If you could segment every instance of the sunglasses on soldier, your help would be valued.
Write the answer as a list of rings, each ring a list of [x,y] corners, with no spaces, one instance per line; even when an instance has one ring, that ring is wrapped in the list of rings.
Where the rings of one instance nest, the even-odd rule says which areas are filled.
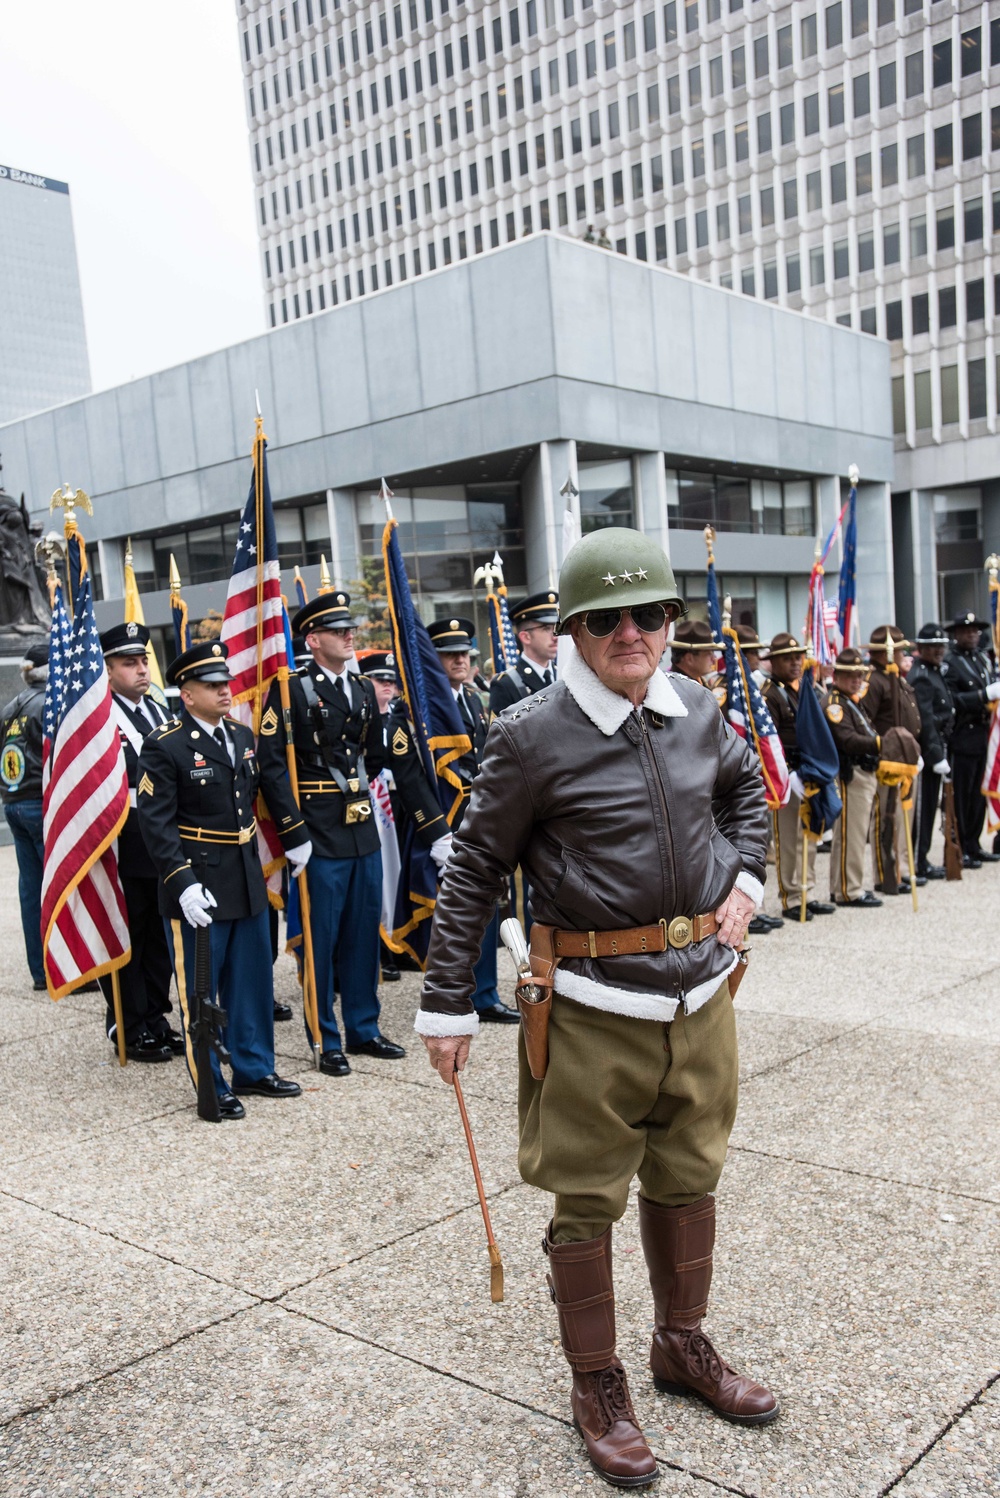
[[[589,634],[595,638],[605,638],[613,634],[619,627],[625,615],[629,616],[636,627],[643,633],[654,633],[679,616],[676,606],[656,602],[628,607],[590,610],[584,615],[584,624]]]

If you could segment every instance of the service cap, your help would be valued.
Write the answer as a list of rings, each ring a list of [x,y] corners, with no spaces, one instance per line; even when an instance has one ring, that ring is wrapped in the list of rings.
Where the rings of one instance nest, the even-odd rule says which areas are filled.
[[[470,652],[476,629],[474,621],[462,616],[452,615],[435,621],[427,626],[428,633],[436,649],[441,653],[449,653]]]
[[[559,617],[559,594],[553,590],[544,590],[527,597],[509,608],[509,614],[515,629],[526,628],[532,624],[551,625],[557,624]]]
[[[166,671],[166,678],[169,685],[180,686],[191,680],[210,682],[229,681],[231,677],[227,662],[228,648],[223,642],[216,640],[198,642],[171,662]]]
[[[355,628],[355,622],[349,609],[350,596],[340,589],[319,595],[305,604],[291,619],[292,633],[304,637],[309,633],[323,631],[347,631]]]
[[[99,635],[104,658],[115,655],[132,656],[146,653],[149,645],[150,633],[145,625],[131,620],[114,626]]]
[[[707,651],[717,653],[723,648],[720,643],[714,640],[712,631],[708,623],[695,619],[684,619],[675,627],[673,637],[668,643],[675,657],[690,652]]]
[[[372,650],[358,654],[360,669],[360,674],[376,680],[394,682],[398,680],[395,654],[391,651]]]
[[[767,649],[767,659],[780,655],[805,654],[805,646],[799,643],[795,636],[787,632],[778,632],[772,639]]]

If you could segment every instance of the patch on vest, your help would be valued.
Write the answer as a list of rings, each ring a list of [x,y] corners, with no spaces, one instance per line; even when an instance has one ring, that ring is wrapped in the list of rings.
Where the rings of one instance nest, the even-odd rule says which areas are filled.
[[[393,735],[392,742],[392,751],[394,755],[405,755],[408,751],[409,745],[408,736],[403,728],[397,727]]]
[[[273,707],[268,707],[261,720],[260,729],[260,734],[264,736],[272,736],[277,732],[278,722],[277,716]]]
[[[843,720],[844,714],[843,706],[838,703],[830,703],[826,708],[826,715],[831,722],[838,724]]]
[[[26,764],[24,753],[18,744],[8,741],[4,746],[0,763],[0,778],[8,791],[16,791],[24,779]]]
[[[154,791],[153,783],[148,773],[144,773],[137,788],[139,794],[144,794],[153,795]]]

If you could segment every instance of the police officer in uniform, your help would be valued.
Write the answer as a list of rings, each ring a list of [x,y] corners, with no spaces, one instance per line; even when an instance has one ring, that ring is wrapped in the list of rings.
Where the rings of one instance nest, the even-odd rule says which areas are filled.
[[[439,655],[464,727],[471,740],[472,749],[452,764],[462,782],[462,800],[452,820],[452,832],[456,833],[461,825],[474,781],[482,762],[489,724],[486,711],[478,692],[468,684],[475,623],[467,618],[453,617],[436,621],[428,626],[428,632]],[[499,940],[499,912],[497,908],[485,933],[479,957],[474,967],[475,987],[472,1000],[476,1013],[482,1021],[510,1024],[519,1023],[519,1011],[502,1003],[497,986],[497,948]],[[546,607],[548,599],[556,599],[558,595],[545,593]],[[443,876],[447,861],[439,867]]]
[[[857,703],[867,674],[860,652],[852,647],[845,647],[836,658],[831,687],[822,704],[840,759],[839,791],[843,810],[834,825],[831,854],[831,898],[835,903],[860,908],[879,908],[883,902],[864,886],[865,858],[877,786],[876,771],[879,759],[879,739],[869,719]]]
[[[517,637],[520,652],[513,667],[494,676],[489,684],[489,702],[491,714],[496,715],[508,707],[542,689],[556,679],[556,659],[558,644],[555,627],[558,622],[558,593],[553,590],[545,590],[525,598],[510,610],[511,623]]]
[[[762,691],[782,745],[792,782],[792,790],[787,803],[771,813],[779,891],[785,915],[800,920],[802,883],[802,830],[800,816],[802,785],[798,772],[800,761],[796,730],[799,682],[803,676],[805,649],[792,634],[782,631],[773,637],[768,648],[770,675]],[[809,898],[815,886],[816,842],[810,837],[807,852],[807,921],[815,915],[835,913],[835,905]]]
[[[162,921],[158,917],[158,874],[143,841],[136,807],[139,757],[147,736],[170,720],[170,715],[148,695],[151,681],[148,652],[149,629],[131,620],[117,625],[99,635],[112,693],[112,713],[118,727],[128,780],[131,809],[118,841],[118,867],[127,908],[131,950],[130,961],[118,973],[127,1058],[141,1062],[160,1062],[185,1053],[184,1038],[170,1026],[167,1016],[173,1011],[169,995],[172,965]],[[105,1027],[109,1039],[116,1044],[116,1027],[111,976],[99,979],[107,1004]]]
[[[379,937],[382,897],[382,863],[378,830],[372,811],[369,786],[385,765],[382,717],[372,681],[347,669],[354,652],[354,626],[348,593],[338,590],[319,595],[299,610],[292,620],[293,632],[303,636],[313,660],[290,679],[291,720],[302,813],[314,853],[309,869],[312,941],[322,1050],[320,1071],[340,1077],[351,1072],[334,1012],[334,966],[340,993],[347,1053],[399,1060],[406,1052],[379,1033]],[[273,684],[261,722],[258,750],[263,771],[280,776],[286,767],[286,743],[278,683]]]
[[[906,681],[916,695],[921,721],[920,744],[924,767],[920,774],[916,845],[916,871],[919,876],[934,880],[946,878],[945,867],[929,864],[928,857],[938,805],[941,780],[950,777],[951,771],[948,755],[948,746],[955,722],[955,707],[941,667],[949,640],[942,627],[933,622],[922,626],[917,635],[918,658],[909,671]]]
[[[986,652],[979,649],[981,632],[988,626],[971,611],[956,617],[947,628],[953,642],[941,669],[955,705],[956,715],[950,748],[956,816],[963,855],[963,868],[975,869],[985,862],[1000,862],[1000,854],[983,850],[979,843],[985,819],[986,801],[981,792],[986,760],[990,718],[988,705],[1000,699],[1000,685]]]
[[[703,621],[683,618],[675,627],[672,639],[669,643],[671,650],[671,670],[707,687],[715,670],[715,663],[723,647],[720,643],[714,640],[711,628]],[[725,697],[724,690],[719,704],[724,707]]]
[[[18,891],[25,951],[35,991],[47,990],[40,925],[44,851],[42,786],[43,724],[48,665],[49,642],[47,638],[28,643],[20,667],[25,686],[0,712],[0,793],[4,814],[14,840],[19,876]]]
[[[919,742],[921,719],[916,695],[900,671],[905,651],[910,644],[896,625],[880,625],[873,629],[867,647],[872,669],[861,703],[881,740],[893,727],[904,729]],[[882,890],[884,870],[882,831],[888,807],[890,787],[880,783],[876,796],[871,837],[873,858],[877,875],[876,889]],[[901,797],[896,796],[894,840],[897,874],[900,867],[905,865],[906,838],[902,818],[910,814],[903,809]],[[897,878],[899,893],[910,893],[909,875]],[[927,880],[918,873],[916,882],[922,886]],[[892,661],[887,649],[892,642]]]
[[[225,1084],[216,1054],[211,1059],[223,1119],[244,1117],[238,1093],[283,1098],[299,1095],[301,1087],[274,1072],[273,985],[266,885],[257,850],[254,801],[262,787],[293,874],[301,871],[310,858],[311,847],[289,790],[287,775],[264,771],[258,765],[250,728],[226,716],[232,703],[226,644],[203,640],[180,655],[168,667],[167,683],[178,686],[183,707],[179,720],[155,730],[145,738],[139,758],[137,796],[140,830],[160,878],[159,903],[171,945],[183,1024],[187,1030],[187,996],[194,982],[195,929],[209,925],[211,945],[211,990],[228,1015],[224,1038],[232,1060],[232,1091]],[[196,1080],[194,1051],[187,1045],[188,1066]]]

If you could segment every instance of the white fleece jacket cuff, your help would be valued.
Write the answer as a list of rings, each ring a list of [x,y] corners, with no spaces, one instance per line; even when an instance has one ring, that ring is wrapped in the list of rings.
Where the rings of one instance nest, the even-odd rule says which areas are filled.
[[[763,903],[764,890],[763,885],[755,876],[744,870],[736,877],[735,886],[754,900],[756,909],[760,909]]]
[[[434,1037],[447,1037],[468,1035],[475,1036],[479,1029],[479,1018],[475,1011],[466,1014],[456,1015],[418,1009],[415,1017],[414,1028],[418,1034]]]

